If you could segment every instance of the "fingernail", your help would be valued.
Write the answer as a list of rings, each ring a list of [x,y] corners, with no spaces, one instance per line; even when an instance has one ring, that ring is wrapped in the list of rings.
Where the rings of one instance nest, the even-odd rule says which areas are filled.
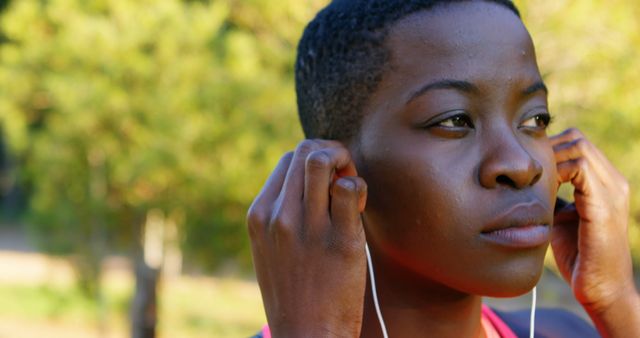
[[[355,190],[355,184],[351,180],[342,178],[338,180],[338,184],[344,188],[345,189],[351,190]]]

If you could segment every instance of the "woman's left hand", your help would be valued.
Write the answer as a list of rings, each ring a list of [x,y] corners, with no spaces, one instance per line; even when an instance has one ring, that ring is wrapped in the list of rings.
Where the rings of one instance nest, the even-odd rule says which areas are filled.
[[[640,304],[638,295],[634,285],[630,248],[628,242],[629,184],[622,175],[590,141],[577,129],[570,129],[550,138],[555,153],[558,175],[558,187],[563,183],[570,182],[574,187],[574,196],[575,202],[557,211],[555,217],[551,240],[551,244],[559,270],[570,285],[576,298],[586,309],[600,328],[598,321],[614,308],[622,309],[622,304],[636,306]],[[638,316],[638,312],[634,311],[630,316]]]

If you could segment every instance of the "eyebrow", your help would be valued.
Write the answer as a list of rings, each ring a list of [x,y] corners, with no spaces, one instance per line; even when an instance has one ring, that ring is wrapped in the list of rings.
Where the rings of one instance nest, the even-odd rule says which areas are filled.
[[[477,92],[478,90],[477,86],[467,81],[450,79],[444,79],[426,84],[412,94],[407,102],[408,103],[429,91],[441,89],[451,89],[467,93]],[[522,96],[529,96],[539,91],[543,91],[546,94],[548,94],[548,89],[542,81],[538,81],[525,89],[521,92]]]
[[[461,80],[448,79],[440,80],[426,84],[419,89],[412,93],[407,102],[408,103],[420,96],[431,90],[446,89],[451,89],[467,93],[477,92],[478,88],[470,82]]]
[[[543,91],[546,94],[548,94],[548,89],[545,84],[541,81],[538,81],[533,84],[522,91],[522,95],[525,96],[529,96],[539,91]]]

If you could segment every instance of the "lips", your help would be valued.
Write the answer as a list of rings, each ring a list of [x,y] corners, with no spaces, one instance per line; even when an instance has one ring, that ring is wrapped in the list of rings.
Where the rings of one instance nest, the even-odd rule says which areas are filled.
[[[484,239],[501,246],[516,248],[532,248],[547,244],[550,236],[550,229],[548,220],[548,211],[540,202],[536,201],[517,204],[498,216],[492,221],[482,230],[481,235]]]

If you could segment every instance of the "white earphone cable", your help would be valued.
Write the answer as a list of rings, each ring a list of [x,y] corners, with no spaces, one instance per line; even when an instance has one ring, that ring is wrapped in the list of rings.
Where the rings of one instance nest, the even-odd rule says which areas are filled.
[[[387,330],[382,316],[377,295],[373,266],[368,244],[365,244],[365,248],[366,252],[368,268],[369,272],[371,287],[374,304],[379,322],[384,338],[388,338]]]
[[[532,304],[530,318],[530,338],[534,338],[535,324],[535,316],[537,297],[537,289],[535,286],[532,291]]]

